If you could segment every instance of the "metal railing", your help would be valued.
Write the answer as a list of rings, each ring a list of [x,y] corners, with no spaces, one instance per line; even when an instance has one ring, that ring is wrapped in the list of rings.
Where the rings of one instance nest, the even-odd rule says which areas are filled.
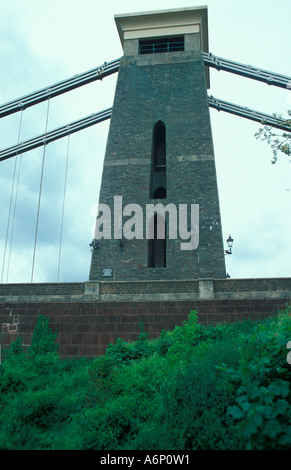
[[[171,52],[180,51],[184,51],[184,38],[180,39],[182,40],[173,41],[161,42],[157,42],[153,41],[152,43],[144,42],[143,44],[142,40],[139,45],[139,53],[142,54],[164,53]]]

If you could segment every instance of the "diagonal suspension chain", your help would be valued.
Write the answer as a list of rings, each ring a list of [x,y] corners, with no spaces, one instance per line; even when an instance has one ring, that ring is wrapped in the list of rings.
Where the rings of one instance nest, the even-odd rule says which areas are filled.
[[[24,153],[51,142],[106,120],[110,119],[112,110],[113,109],[109,108],[105,110],[91,115],[67,125],[61,127],[19,144],[0,151],[0,162],[15,156],[20,153]],[[223,111],[261,123],[269,125],[285,131],[291,131],[290,124],[290,120],[281,120],[271,115],[262,113],[261,112],[220,100],[211,96],[207,98],[209,106],[219,111]]]
[[[57,83],[9,102],[0,106],[0,118],[1,118],[35,105],[69,91],[97,80],[101,80],[106,77],[118,71],[120,62],[120,58],[115,60],[107,63],[106,62],[101,66],[100,66]]]
[[[106,120],[111,117],[111,108],[102,111],[88,116],[84,118],[41,135],[14,146],[8,148],[0,151],[0,161],[3,161],[7,159],[15,156],[19,153],[24,153],[34,149],[41,146],[49,144],[49,143],[96,124]]]
[[[106,62],[101,66],[95,68],[39,90],[9,102],[0,106],[0,118],[27,108],[51,98],[97,80],[101,80],[110,75],[118,72],[121,60],[121,57],[110,62]],[[232,61],[216,56],[211,53],[202,52],[201,55],[205,65],[214,68],[263,82],[277,87],[286,88],[291,84],[291,77],[269,71],[252,66]]]
[[[204,62],[207,66],[217,69],[219,71],[221,70],[259,81],[271,85],[283,88],[287,88],[291,83],[291,77],[261,69],[250,65],[246,65],[241,63],[215,56],[211,53],[206,53],[202,52],[201,54]]]
[[[31,106],[78,87],[112,74],[118,71],[121,59],[117,59],[108,63],[104,62],[103,66],[98,67],[82,74],[77,75],[67,80],[61,82],[0,106],[0,117],[3,117]],[[108,109],[79,120],[67,125],[54,130],[46,134],[0,151],[0,161],[14,156],[18,153],[23,153],[83,129],[87,127],[103,121],[111,117],[111,108]],[[201,55],[205,65],[240,75],[267,83],[271,85],[287,88],[291,82],[291,78],[289,77],[224,59],[207,53],[202,52]],[[265,114],[258,111],[230,103],[210,96],[208,99],[209,106],[238,116],[246,118],[278,128],[285,131],[290,131],[290,122],[282,120],[281,121],[270,115]]]
[[[255,110],[230,103],[226,101],[220,100],[212,96],[208,97],[208,102],[209,106],[217,110],[226,112],[258,122],[264,124],[286,131],[291,132],[291,122],[289,118],[289,120],[279,119],[274,116],[266,114],[260,112]]]

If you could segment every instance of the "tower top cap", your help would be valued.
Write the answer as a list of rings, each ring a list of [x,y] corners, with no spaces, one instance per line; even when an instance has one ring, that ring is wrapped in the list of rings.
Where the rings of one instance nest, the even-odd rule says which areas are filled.
[[[125,14],[119,14],[114,16],[122,45],[123,46],[126,39],[135,39],[177,35],[195,33],[200,33],[201,49],[204,52],[208,52],[208,11],[207,6],[194,7],[166,10],[144,12]]]

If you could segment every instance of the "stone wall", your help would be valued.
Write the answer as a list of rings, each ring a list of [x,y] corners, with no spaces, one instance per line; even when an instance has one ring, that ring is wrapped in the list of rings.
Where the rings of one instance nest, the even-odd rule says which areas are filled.
[[[200,324],[205,324],[238,321],[244,318],[260,319],[278,313],[291,304],[291,278],[279,278],[275,279],[238,279],[178,281],[125,282],[38,284],[0,284],[0,343],[3,351],[18,335],[22,338],[24,345],[28,346],[39,316],[44,315],[50,319],[50,327],[58,332],[57,341],[59,345],[59,351],[62,356],[86,356],[90,357],[104,353],[109,342],[115,342],[118,337],[128,341],[138,339],[141,322],[150,337],[157,337],[163,329],[171,329],[187,320],[190,310],[197,310]]]
[[[98,302],[131,301],[141,301],[166,300],[177,301],[184,300],[239,299],[246,298],[250,299],[273,298],[291,298],[291,278],[251,278],[249,279],[212,279],[174,280],[156,281],[152,280],[138,281],[94,281],[70,283],[8,284],[0,284],[0,303],[7,302],[46,302],[50,301],[65,302],[81,302],[94,301]]]

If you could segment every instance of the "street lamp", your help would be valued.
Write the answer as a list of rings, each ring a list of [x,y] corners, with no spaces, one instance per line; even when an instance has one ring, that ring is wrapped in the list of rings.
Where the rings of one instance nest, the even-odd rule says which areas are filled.
[[[99,242],[95,239],[94,238],[90,244],[89,245],[92,253],[95,250],[99,249]]]
[[[233,242],[234,241],[232,237],[229,234],[228,240],[227,238],[228,250],[225,250],[225,254],[229,254],[230,255],[232,254],[232,250]]]

